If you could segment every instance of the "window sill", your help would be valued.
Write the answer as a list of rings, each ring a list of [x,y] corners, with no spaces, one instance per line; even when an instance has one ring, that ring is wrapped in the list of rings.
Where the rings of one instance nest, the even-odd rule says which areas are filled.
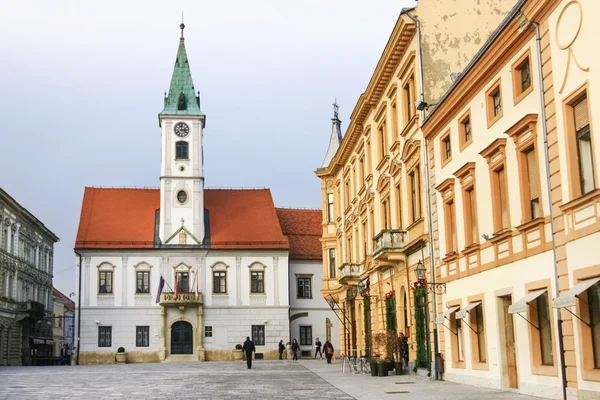
[[[449,163],[452,161],[452,156],[451,156],[447,158],[444,158],[442,155],[441,166],[444,167]]]
[[[490,119],[488,119],[487,127],[488,129],[492,127],[497,121],[501,119],[503,115],[503,111],[502,111],[497,115],[495,116]]]
[[[520,225],[516,227],[518,231],[523,232],[531,229],[535,227],[538,227],[545,224],[545,218],[541,217],[538,217],[538,218],[531,220]]]
[[[174,159],[174,161],[190,161],[190,159],[188,158],[178,158]]]
[[[563,212],[572,211],[576,208],[589,204],[586,203],[592,203],[597,200],[600,200],[600,189],[595,189],[590,192],[574,199],[564,204],[559,207]]]
[[[543,365],[532,365],[531,371],[532,375],[551,376],[558,376],[557,366],[555,365],[551,366]]]
[[[519,103],[533,91],[533,84],[530,84],[530,86],[522,92],[520,93],[515,92],[514,100],[514,104],[515,106]]]
[[[512,236],[512,230],[508,229],[504,229],[506,230],[503,230],[493,234],[493,235],[489,240],[490,242],[495,244]]]
[[[134,294],[137,296],[149,296],[152,294],[149,292],[139,293],[137,292]]]
[[[447,253],[443,259],[442,257],[442,262],[446,263],[454,261],[458,258],[458,254],[456,251],[452,251],[454,252]]]
[[[461,142],[459,146],[460,152],[461,152],[465,150],[473,141],[472,136],[471,139],[462,143]]]
[[[462,254],[468,255],[478,251],[480,250],[480,244],[478,243],[474,243],[469,245],[462,250]]]
[[[489,364],[486,362],[475,362],[475,360],[472,364],[472,369],[475,370],[485,370],[485,371],[489,370]]]
[[[265,292],[250,292],[250,296],[256,295],[257,296],[265,295],[267,293]]]
[[[314,298],[312,297],[296,297],[296,299],[301,300],[310,300]]]

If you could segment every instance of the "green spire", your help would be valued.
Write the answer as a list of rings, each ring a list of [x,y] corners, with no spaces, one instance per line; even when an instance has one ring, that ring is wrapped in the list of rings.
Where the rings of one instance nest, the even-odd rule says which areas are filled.
[[[181,30],[181,36],[173,73],[168,94],[165,98],[165,106],[160,115],[193,115],[202,116],[204,115],[200,109],[199,93],[197,98],[190,70],[184,41],[183,30],[185,26],[182,21],[180,26]]]

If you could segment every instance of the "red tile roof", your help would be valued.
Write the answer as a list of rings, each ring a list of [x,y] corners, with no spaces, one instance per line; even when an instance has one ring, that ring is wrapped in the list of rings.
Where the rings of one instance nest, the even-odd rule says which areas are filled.
[[[85,187],[79,227],[75,245],[77,249],[92,248],[152,248],[154,239],[155,212],[160,206],[160,189],[101,188]],[[238,190],[220,189],[206,189],[204,193],[205,206],[209,213],[210,238],[211,248],[224,249],[264,249],[268,248],[289,249],[289,242],[282,232],[269,189],[242,189]]]
[[[290,259],[305,260],[322,260],[322,248],[320,240],[322,233],[322,214],[321,210],[311,210],[295,209],[277,208],[276,211],[284,234],[288,237],[290,244]]]
[[[64,294],[54,287],[53,288],[53,296],[55,296],[59,298],[63,301],[65,308],[69,311],[75,311],[75,302],[66,296]]]

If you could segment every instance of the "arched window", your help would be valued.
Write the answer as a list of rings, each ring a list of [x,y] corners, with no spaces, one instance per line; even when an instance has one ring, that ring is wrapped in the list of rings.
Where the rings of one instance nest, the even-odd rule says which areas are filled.
[[[179,141],[177,142],[176,143],[176,159],[188,159],[189,157],[188,143],[184,141]]]

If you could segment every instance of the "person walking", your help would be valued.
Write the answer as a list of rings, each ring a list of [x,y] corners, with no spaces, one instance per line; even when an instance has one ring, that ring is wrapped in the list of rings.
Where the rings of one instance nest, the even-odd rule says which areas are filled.
[[[66,345],[66,365],[71,365],[72,351],[69,345],[67,343]]]
[[[252,365],[252,353],[256,351],[255,346],[252,340],[248,337],[247,336],[246,340],[243,345],[242,349],[246,356],[247,366],[248,369],[251,369]]]
[[[320,338],[316,338],[315,345],[315,354],[314,358],[316,358],[318,353],[320,355],[320,359],[324,358],[321,350],[322,344],[319,339]]]
[[[300,350],[300,347],[296,339],[293,339],[292,344],[293,361],[294,360],[298,360],[297,352]]]
[[[325,344],[323,346],[323,353],[325,353],[328,365],[329,364],[331,364],[331,360],[333,356],[334,352],[334,348],[332,344],[328,341],[330,340],[326,340]]]
[[[283,340],[280,340],[279,345],[279,360],[282,360],[282,355],[285,350],[285,345],[283,344]]]

